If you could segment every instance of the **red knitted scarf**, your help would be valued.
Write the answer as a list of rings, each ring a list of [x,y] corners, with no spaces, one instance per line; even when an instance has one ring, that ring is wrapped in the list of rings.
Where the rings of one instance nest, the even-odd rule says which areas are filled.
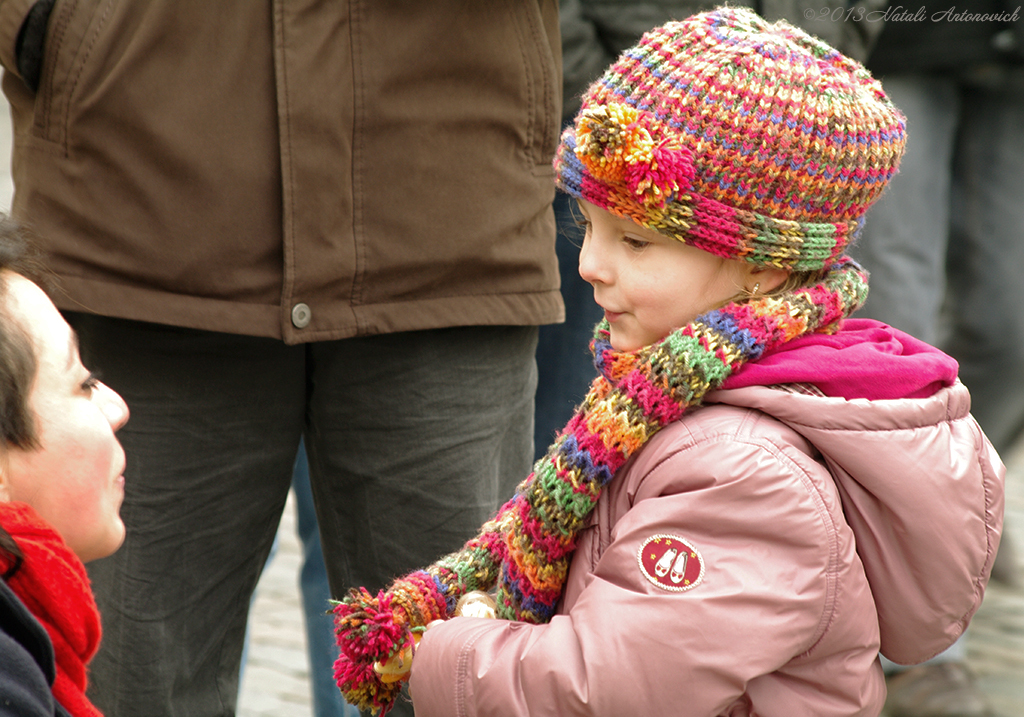
[[[0,502],[0,524],[14,539],[23,553],[24,561],[17,572],[6,582],[46,630],[54,647],[57,675],[52,689],[56,700],[74,717],[103,717],[85,695],[87,678],[86,667],[98,648],[101,635],[100,617],[83,563],[68,547],[58,533],[27,504],[15,502]],[[0,574],[9,568],[8,556],[0,551]]]

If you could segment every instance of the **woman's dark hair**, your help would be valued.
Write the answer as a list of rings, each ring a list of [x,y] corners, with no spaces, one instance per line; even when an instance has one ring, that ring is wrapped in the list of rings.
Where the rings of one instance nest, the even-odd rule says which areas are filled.
[[[0,575],[0,579],[8,580],[15,575],[21,566],[23,559],[23,555],[20,548],[17,543],[9,533],[0,525],[0,560],[6,559],[10,563],[8,568]]]
[[[8,285],[6,272],[17,273],[37,283],[43,282],[44,275],[39,253],[35,248],[29,230],[12,219],[0,213],[0,441],[0,461],[8,447],[13,446],[27,450],[36,448],[38,444],[35,424],[28,400],[37,369],[37,359],[31,339],[26,330],[11,314],[6,299]],[[1,577],[6,580],[20,568],[23,557],[17,542],[0,526],[0,553],[6,553],[10,564]]]

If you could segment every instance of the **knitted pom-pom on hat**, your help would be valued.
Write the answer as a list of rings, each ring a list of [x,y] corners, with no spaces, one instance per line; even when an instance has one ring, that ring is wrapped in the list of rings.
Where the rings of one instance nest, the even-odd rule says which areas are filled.
[[[558,186],[568,193],[649,228],[715,254],[788,270],[816,270],[831,264],[855,238],[867,210],[895,172],[905,144],[905,120],[866,68],[786,22],[770,23],[744,8],[724,8],[652,29],[585,92],[575,125],[564,132],[555,161]]]

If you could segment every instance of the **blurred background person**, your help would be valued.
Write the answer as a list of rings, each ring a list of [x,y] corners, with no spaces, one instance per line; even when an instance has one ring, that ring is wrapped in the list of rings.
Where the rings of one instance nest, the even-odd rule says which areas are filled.
[[[875,318],[944,349],[960,363],[960,377],[971,392],[973,414],[1004,458],[1024,428],[1024,257],[1024,31],[1018,5],[1000,0],[970,0],[948,7],[915,2],[901,6],[907,17],[921,16],[921,21],[888,21],[867,64],[908,119],[908,142],[900,170],[884,196],[869,212],[863,234],[851,251],[871,273],[871,288],[866,305],[857,315]],[[992,713],[965,664],[967,639],[963,639],[932,662],[891,678],[887,711],[890,717],[979,717]],[[1015,555],[1016,526],[1006,525],[991,578],[1013,586],[1021,583]]]

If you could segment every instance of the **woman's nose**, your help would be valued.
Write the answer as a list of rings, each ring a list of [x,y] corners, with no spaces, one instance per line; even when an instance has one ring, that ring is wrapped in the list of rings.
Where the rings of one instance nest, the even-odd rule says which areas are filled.
[[[127,405],[121,396],[107,385],[102,383],[99,384],[100,392],[99,402],[101,410],[115,432],[125,425],[128,420],[130,413]]]

